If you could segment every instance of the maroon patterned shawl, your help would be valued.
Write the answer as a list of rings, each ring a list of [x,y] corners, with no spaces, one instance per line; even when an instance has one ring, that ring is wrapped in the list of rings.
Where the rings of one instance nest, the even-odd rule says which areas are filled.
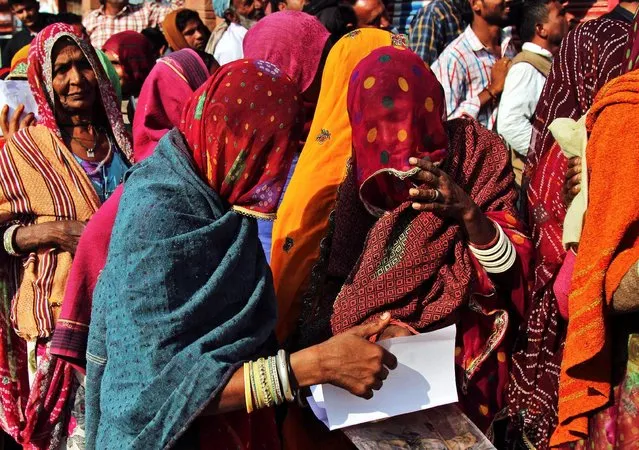
[[[528,206],[535,256],[532,302],[526,325],[520,336],[513,359],[512,381],[509,390],[509,414],[518,433],[524,433],[526,439],[538,450],[547,449],[549,437],[557,422],[557,393],[563,342],[565,337],[565,325],[561,320],[551,284],[564,260],[565,253],[562,244],[562,228],[566,210],[561,193],[567,161],[546,127],[556,118],[565,117],[577,120],[589,109],[599,88],[622,72],[623,50],[628,38],[629,25],[604,16],[581,25],[567,35],[555,60],[538,104],[533,125],[533,132],[526,170]]]

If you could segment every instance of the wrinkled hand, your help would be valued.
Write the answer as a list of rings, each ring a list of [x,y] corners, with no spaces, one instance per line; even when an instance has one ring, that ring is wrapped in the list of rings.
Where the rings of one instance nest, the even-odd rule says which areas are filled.
[[[24,110],[24,105],[21,104],[16,108],[10,120],[8,117],[9,113],[9,106],[5,104],[0,112],[0,128],[4,137],[5,141],[7,141],[19,130],[29,126],[35,124],[35,117],[33,113],[29,113],[22,117]]]
[[[490,86],[493,93],[497,95],[501,94],[503,92],[506,76],[510,67],[512,64],[511,58],[500,58],[493,66],[491,72],[491,81]]]
[[[324,381],[347,390],[353,394],[366,399],[372,398],[374,390],[379,390],[389,373],[388,369],[394,369],[397,365],[397,360],[392,354],[380,346],[372,343],[367,340],[370,336],[380,333],[388,326],[390,319],[390,314],[385,314],[379,319],[370,323],[355,327],[343,333],[337,335],[318,346],[319,363],[323,374]]]
[[[565,203],[569,206],[577,195],[581,190],[581,164],[582,162],[580,157],[575,157],[568,160],[568,169],[565,176],[565,181],[563,189],[563,195]]]
[[[42,225],[47,225],[48,239],[53,246],[65,251],[75,254],[78,243],[86,225],[86,222],[66,220],[64,221],[58,221],[48,222]]]
[[[407,329],[403,327],[396,325],[389,325],[380,335],[378,340],[384,340],[393,338],[400,337],[412,336],[412,333]]]
[[[410,158],[410,164],[421,169],[413,178],[423,187],[410,189],[409,194],[413,203],[412,208],[419,211],[430,211],[441,217],[453,218],[459,222],[464,222],[473,211],[475,204],[462,188],[458,185],[444,172],[435,166],[427,157],[422,159]]]

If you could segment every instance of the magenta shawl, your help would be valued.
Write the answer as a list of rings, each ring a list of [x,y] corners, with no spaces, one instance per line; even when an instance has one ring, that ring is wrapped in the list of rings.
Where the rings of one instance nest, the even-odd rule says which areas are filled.
[[[133,124],[134,154],[137,162],[151,155],[157,143],[168,131],[179,123],[182,110],[181,105],[200,86],[208,79],[208,69],[202,60],[193,49],[184,49],[173,53],[159,60],[150,73],[142,87]]]
[[[282,11],[267,16],[250,29],[243,41],[244,58],[264,60],[274,64],[288,75],[298,86],[300,92],[305,92],[311,85],[319,69],[325,46],[330,34],[317,18],[308,14],[296,11]]]

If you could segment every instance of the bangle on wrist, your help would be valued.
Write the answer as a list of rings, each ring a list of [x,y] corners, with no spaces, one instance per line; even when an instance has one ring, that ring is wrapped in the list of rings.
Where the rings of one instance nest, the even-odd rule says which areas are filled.
[[[17,223],[10,226],[4,233],[3,238],[3,242],[4,248],[7,254],[15,257],[20,256],[16,249],[15,242],[15,235],[17,230],[21,225]]]

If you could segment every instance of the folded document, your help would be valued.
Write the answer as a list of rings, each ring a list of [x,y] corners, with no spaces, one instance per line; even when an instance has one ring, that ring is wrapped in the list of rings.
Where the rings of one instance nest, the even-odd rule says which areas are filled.
[[[311,387],[312,397],[308,397],[309,405],[317,417],[331,430],[342,428],[452,403],[458,401],[455,379],[454,359],[456,327],[453,325],[442,329],[417,335],[386,340],[378,343],[396,356],[398,363],[397,368],[390,371],[388,377],[379,391],[374,391],[373,399],[367,400],[355,396],[340,388],[330,385],[318,385]]]

